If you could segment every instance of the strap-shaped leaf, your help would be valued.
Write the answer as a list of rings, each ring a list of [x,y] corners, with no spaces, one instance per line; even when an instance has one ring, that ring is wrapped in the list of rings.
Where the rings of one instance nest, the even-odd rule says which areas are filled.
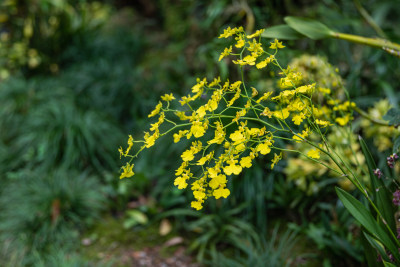
[[[396,108],[392,108],[383,116],[383,120],[384,119],[389,121],[389,125],[392,125],[396,127],[400,125],[400,109]]]
[[[394,215],[395,212],[394,207],[392,204],[391,195],[385,185],[383,181],[374,175],[374,171],[376,168],[376,166],[368,147],[360,135],[359,140],[363,153],[365,157],[368,168],[374,198],[373,200],[375,204],[381,213],[384,219],[388,224],[390,228],[393,232],[396,232],[396,227]]]
[[[261,35],[262,37],[267,38],[275,38],[281,40],[296,40],[304,37],[305,36],[301,34],[289,26],[284,24],[282,25],[278,25],[267,28]]]
[[[385,267],[395,267],[397,266],[389,262],[385,261],[383,261]]]
[[[363,204],[348,193],[341,189],[336,186],[336,191],[340,200],[353,217],[369,232],[369,234],[382,243],[392,254],[396,259],[396,260],[400,261],[399,253],[397,247],[394,242],[383,228],[377,223],[373,217],[370,212]]]
[[[397,153],[399,152],[400,144],[400,136],[399,136],[394,140],[393,149],[393,153]]]
[[[334,32],[325,25],[317,21],[311,19],[298,17],[293,17],[289,16],[284,18],[285,22],[292,28],[296,31],[306,36],[311,39],[316,40],[326,38],[333,37],[334,33]]]
[[[377,259],[378,252],[380,254],[383,260],[389,261],[389,258],[382,244],[374,239],[372,236],[365,232],[362,233],[364,234],[360,237],[365,237],[365,239],[367,242],[371,247],[372,251],[367,251],[366,249],[365,253],[368,254],[366,253],[370,254],[365,256],[367,257],[367,260],[371,255],[374,256],[372,263],[368,262],[368,266],[370,267],[374,265],[375,262],[377,266],[378,265],[381,266],[381,264],[378,264]]]

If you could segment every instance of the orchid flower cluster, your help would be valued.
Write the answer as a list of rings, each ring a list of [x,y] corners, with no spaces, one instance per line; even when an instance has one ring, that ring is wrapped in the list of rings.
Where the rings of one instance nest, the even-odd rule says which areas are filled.
[[[290,151],[290,149],[276,145],[278,139],[294,142],[303,142],[309,145],[307,153],[297,152],[316,162],[320,159],[320,153],[331,154],[331,149],[324,136],[332,126],[338,127],[345,126],[352,118],[354,103],[332,98],[330,88],[323,88],[314,83],[302,85],[302,74],[295,69],[281,67],[276,57],[279,50],[285,47],[281,42],[275,39],[267,48],[261,41],[262,29],[248,36],[241,27],[232,29],[228,27],[218,38],[232,38],[232,44],[225,48],[218,60],[232,58],[232,63],[238,65],[242,79],[237,81],[221,81],[220,76],[209,82],[206,78],[197,79],[197,83],[191,88],[191,93],[177,101],[173,94],[165,94],[148,117],[156,118],[142,140],[134,140],[130,134],[127,148],[119,148],[120,156],[126,157],[130,160],[122,168],[121,178],[134,176],[132,160],[138,156],[140,152],[155,145],[159,138],[172,133],[172,142],[177,143],[184,139],[192,140],[191,144],[181,155],[182,163],[175,173],[174,185],[180,189],[191,188],[194,199],[191,203],[192,207],[198,210],[202,209],[205,200],[211,197],[226,198],[231,194],[227,186],[228,178],[233,175],[238,175],[247,168],[251,168],[256,158],[274,153],[269,167],[273,169],[282,157],[282,151]],[[259,90],[248,85],[244,78],[244,71],[250,67],[263,72],[268,67],[277,68],[281,77],[277,83],[278,90]],[[316,104],[312,97],[317,94],[326,96],[325,104]],[[134,143],[139,143],[140,147],[137,151],[131,152]],[[319,140],[308,138],[312,133],[317,133]],[[333,167],[324,165],[337,173],[343,173]]]

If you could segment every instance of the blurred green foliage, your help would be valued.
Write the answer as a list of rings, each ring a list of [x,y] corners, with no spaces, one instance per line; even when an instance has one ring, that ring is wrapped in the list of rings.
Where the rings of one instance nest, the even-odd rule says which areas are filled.
[[[228,200],[215,202],[206,207],[205,214],[180,213],[191,197],[173,186],[173,172],[178,166],[175,160],[183,148],[169,146],[165,141],[158,149],[146,152],[136,164],[137,173],[134,179],[119,182],[116,175],[119,164],[117,148],[126,142],[126,132],[140,133],[145,128],[146,116],[161,95],[169,91],[182,96],[195,82],[196,77],[214,77],[218,72],[222,79],[234,79],[238,74],[236,68],[224,61],[216,63],[223,46],[216,38],[226,26],[243,26],[249,31],[283,23],[283,16],[296,15],[317,19],[335,30],[367,36],[376,36],[374,30],[363,20],[352,1],[224,1],[166,1],[105,1],[101,3],[89,1],[17,1],[7,0],[0,4],[0,167],[0,237],[0,266],[52,266],[56,262],[64,262],[66,266],[90,266],[90,262],[77,254],[81,234],[97,220],[102,212],[120,215],[129,203],[140,203],[139,210],[149,218],[149,223],[157,222],[161,211],[174,222],[175,229],[191,237],[193,251],[210,266],[247,266],[274,256],[278,265],[295,256],[285,254],[293,241],[293,234],[277,232],[268,240],[275,221],[290,222],[298,237],[307,240],[299,245],[312,243],[320,252],[311,257],[332,265],[361,266],[361,247],[348,233],[358,230],[348,213],[338,203],[330,183],[338,182],[321,175],[318,193],[308,196],[281,173],[289,163],[285,159],[270,173],[264,167],[267,157],[230,183],[231,195]],[[324,58],[324,68],[329,69],[326,61],[337,67],[351,98],[364,110],[385,96],[393,107],[398,107],[399,94],[396,86],[399,75],[399,60],[381,51],[336,40],[313,41],[304,39],[285,43],[289,49],[282,51],[282,62],[286,64],[306,51],[319,63]],[[391,41],[400,41],[398,25],[400,9],[392,0],[377,1],[367,0],[363,4]],[[250,72],[246,75],[257,81],[257,88],[264,90],[273,85],[270,73]],[[372,149],[380,167],[386,164],[378,143],[378,149]],[[320,76],[319,69],[305,65],[304,61],[297,64]],[[240,251],[240,257],[232,257],[231,251]],[[55,252],[62,243],[62,250]]]
[[[104,5],[99,2],[80,1],[50,0],[37,1],[7,0],[0,4],[1,41],[0,52],[1,59],[0,64],[0,79],[5,79],[14,72],[25,68],[25,72],[35,69],[39,72],[58,72],[58,58],[65,48],[73,42],[77,42],[86,35],[91,34],[102,25],[109,17],[111,11],[110,6]]]
[[[74,172],[56,171],[46,174],[40,171],[22,170],[16,173],[9,173],[9,181],[3,185],[5,189],[1,192],[0,201],[0,238],[2,243],[0,264],[10,264],[16,266],[28,265],[33,263],[35,254],[46,255],[50,253],[54,247],[62,247],[64,251],[75,249],[79,243],[79,232],[99,218],[100,211],[104,208],[105,196],[102,192],[101,186],[96,178]]]

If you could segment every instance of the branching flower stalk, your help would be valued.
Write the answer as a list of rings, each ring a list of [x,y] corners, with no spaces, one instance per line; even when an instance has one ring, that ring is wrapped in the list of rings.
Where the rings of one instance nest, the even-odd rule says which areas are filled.
[[[343,158],[330,146],[325,136],[331,126],[346,127],[352,119],[352,111],[357,108],[353,102],[340,100],[330,95],[330,89],[318,87],[316,83],[299,86],[302,80],[302,74],[294,69],[281,67],[276,57],[279,50],[284,48],[283,44],[275,39],[266,50],[259,37],[264,30],[259,30],[248,36],[241,27],[232,29],[228,27],[218,38],[234,38],[233,43],[224,49],[218,60],[233,56],[232,62],[239,66],[241,81],[221,81],[220,76],[211,81],[205,79],[197,79],[197,83],[191,88],[191,93],[179,99],[180,109],[173,94],[164,94],[154,110],[147,116],[150,118],[159,117],[144,135],[144,140],[134,140],[130,134],[127,149],[119,148],[120,156],[128,158],[128,162],[122,169],[121,178],[134,176],[132,160],[145,149],[152,147],[161,136],[172,134],[174,144],[185,138],[192,141],[191,146],[181,154],[182,163],[175,173],[174,185],[180,189],[191,188],[194,199],[190,206],[200,211],[208,197],[227,198],[231,193],[227,187],[228,179],[233,175],[238,175],[246,169],[251,167],[256,158],[274,153],[270,166],[272,170],[282,157],[282,152],[296,152],[328,168],[338,174],[347,177],[363,194],[377,213],[382,218],[381,214],[372,201],[366,189]],[[275,66],[280,72],[281,77],[277,84],[278,90],[265,90],[261,92],[255,88],[249,86],[244,77],[244,73],[247,68],[256,68],[263,72],[269,66]],[[303,142],[311,146],[307,154],[274,145],[278,139],[294,142]],[[320,153],[326,154],[336,165],[338,170],[320,160]],[[313,98],[316,94],[325,96],[326,103],[315,104]],[[135,142],[141,145],[135,153],[130,153]],[[320,137],[318,143],[309,137],[313,133]],[[391,233],[395,237],[390,228],[386,225]]]

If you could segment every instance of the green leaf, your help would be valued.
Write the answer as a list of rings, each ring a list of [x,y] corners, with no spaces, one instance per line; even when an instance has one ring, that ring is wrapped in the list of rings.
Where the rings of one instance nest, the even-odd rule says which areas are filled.
[[[383,117],[383,119],[389,121],[389,125],[392,125],[396,127],[400,125],[400,109],[396,108],[391,108]]]
[[[400,145],[400,136],[398,136],[394,141],[393,149],[393,153],[397,153],[399,151]]]
[[[383,261],[385,267],[395,267],[397,266],[389,262]]]
[[[148,217],[142,212],[138,210],[128,210],[127,213],[128,218],[124,220],[124,221],[123,225],[125,229],[127,229],[137,225],[144,225],[148,223]]]
[[[352,196],[348,193],[341,189],[336,186],[336,191],[339,197],[343,204],[353,217],[375,238],[379,241],[389,250],[390,250],[393,255],[396,259],[400,261],[399,253],[396,245],[387,233],[375,220],[368,209],[359,201]]]
[[[362,240],[364,236],[366,242],[368,243],[365,245],[369,245],[369,249],[365,250],[366,258],[372,260],[372,262],[368,261],[368,266],[373,266],[374,264],[372,263],[377,263],[375,264],[381,266],[381,264],[378,264],[377,259],[378,252],[380,254],[383,260],[389,260],[384,248],[381,243],[375,240],[372,236],[367,233],[363,232],[363,235],[361,235]]]
[[[265,30],[261,35],[262,37],[267,38],[275,38],[281,40],[296,40],[304,37],[305,36],[301,34],[289,26],[284,24],[283,25],[279,25],[270,27],[266,29]]]
[[[374,171],[376,168],[376,166],[368,147],[360,135],[359,137],[360,144],[362,150],[365,157],[368,168],[373,194],[373,200],[378,209],[381,213],[384,219],[388,224],[390,228],[393,232],[396,232],[396,227],[395,220],[393,215],[395,212],[392,202],[391,195],[389,191],[386,187],[382,179],[380,179],[374,175]]]
[[[334,33],[334,32],[325,25],[317,21],[311,19],[298,17],[293,17],[289,16],[284,18],[285,22],[293,29],[298,32],[306,36],[311,39],[316,40],[326,38],[333,37]]]

